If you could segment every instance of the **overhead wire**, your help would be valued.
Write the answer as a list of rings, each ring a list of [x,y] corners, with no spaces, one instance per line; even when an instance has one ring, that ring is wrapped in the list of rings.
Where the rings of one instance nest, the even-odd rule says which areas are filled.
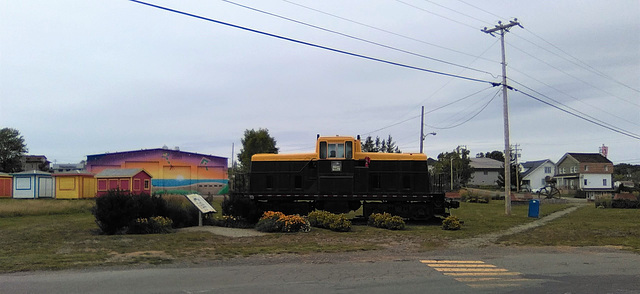
[[[512,90],[520,93],[530,98],[561,111],[568,114],[596,125],[623,135],[636,139],[640,140],[640,135],[635,134],[613,126],[611,126],[605,123],[602,123],[596,120],[582,116],[560,107],[528,93],[522,91],[515,88],[511,88]],[[544,96],[548,99],[551,98]]]
[[[424,44],[452,52],[472,57],[499,64],[501,62],[478,56],[457,50],[439,45],[432,43],[419,39],[398,33],[374,26],[343,17],[335,14],[330,13],[311,7],[307,6],[288,0],[281,0],[284,2],[306,9],[332,17],[338,19],[352,23],[392,35]],[[493,77],[496,78],[496,76]]]
[[[480,114],[481,112],[485,110],[488,105],[495,99],[502,90],[500,88],[487,103],[483,106],[473,115],[467,119],[459,123],[447,126],[448,127],[440,127],[428,125],[424,124],[426,126],[437,129],[451,129],[462,125],[470,121]]]
[[[458,64],[440,59],[413,52],[376,42],[368,40],[322,27],[273,13],[228,0],[221,0],[224,2],[240,7],[275,17],[320,30],[331,33],[377,46],[396,51],[411,55],[430,60],[454,66],[481,73],[487,74],[494,77],[492,73],[482,70]]]
[[[174,13],[199,19],[239,29],[267,36],[304,45],[355,57],[406,68],[430,73],[444,76],[466,80],[475,82],[486,83],[496,86],[500,84],[491,81],[475,78],[457,75],[425,68],[400,63],[355,53],[299,40],[271,33],[233,24],[198,15],[158,5],[137,0],[129,0],[129,1],[140,4]]]

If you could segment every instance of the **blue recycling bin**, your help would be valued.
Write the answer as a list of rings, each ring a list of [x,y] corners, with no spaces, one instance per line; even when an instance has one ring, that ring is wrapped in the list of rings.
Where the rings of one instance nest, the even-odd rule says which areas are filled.
[[[539,217],[539,210],[540,204],[539,200],[533,199],[529,201],[529,206],[528,217],[537,218]]]

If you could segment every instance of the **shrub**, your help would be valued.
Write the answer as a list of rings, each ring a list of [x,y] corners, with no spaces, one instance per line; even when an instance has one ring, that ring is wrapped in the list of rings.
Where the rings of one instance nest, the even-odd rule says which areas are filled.
[[[245,220],[231,216],[230,216],[225,215],[217,219],[213,219],[211,218],[205,220],[208,225],[221,226],[219,227],[241,228],[253,228],[254,226],[255,225],[249,223]]]
[[[92,210],[92,212],[96,219],[96,223],[103,233],[108,234],[114,234],[123,232],[127,225],[133,220],[137,218],[137,211],[135,211],[134,201],[129,192],[117,190],[110,190],[104,195],[96,199],[96,203]]]
[[[306,232],[310,231],[310,226],[308,221],[304,218],[298,215],[284,215],[282,212],[266,211],[256,225],[256,230],[264,232]]]
[[[173,223],[171,219],[161,216],[155,216],[157,217],[143,218],[138,218],[131,222],[128,227],[127,233],[134,234],[149,234],[168,233],[172,232],[172,225]]]
[[[171,219],[173,222],[173,228],[179,228],[191,226],[196,226],[198,223],[198,209],[194,206],[185,198],[181,196],[170,196],[163,199],[165,204],[163,211],[159,211],[157,215],[164,216]]]
[[[368,225],[380,228],[384,228],[392,230],[400,230],[405,229],[406,224],[403,219],[399,216],[393,216],[388,213],[373,213],[368,218]]]
[[[442,224],[442,228],[445,230],[457,230],[461,229],[461,223],[457,216],[449,216],[443,220]]]
[[[223,214],[245,220],[250,223],[256,223],[261,216],[261,212],[256,203],[247,197],[240,195],[230,195],[227,197],[225,197],[221,205]]]
[[[132,194],[128,191],[114,190],[110,190],[107,194],[97,198],[95,206],[93,207],[92,212],[96,219],[96,222],[103,233],[110,234],[124,233],[129,231],[128,227],[133,225],[138,227],[131,229],[132,232],[140,230],[142,232],[147,230],[139,226],[147,226],[140,222],[136,224],[136,219],[151,219],[155,217],[160,216],[171,220],[170,226],[177,227],[181,227],[195,225],[198,223],[198,210],[185,199],[181,197],[168,198],[168,201],[158,196],[151,197],[147,194]],[[165,221],[159,218],[160,223],[164,225]]]
[[[344,232],[351,230],[351,223],[344,214],[337,215],[326,211],[312,211],[308,216],[309,222],[311,226],[316,227],[329,229],[333,231]]]

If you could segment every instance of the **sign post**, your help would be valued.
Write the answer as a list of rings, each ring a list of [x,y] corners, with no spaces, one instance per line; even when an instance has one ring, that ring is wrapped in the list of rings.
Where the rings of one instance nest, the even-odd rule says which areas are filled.
[[[185,195],[188,200],[197,208],[198,208],[199,214],[198,218],[199,220],[199,226],[202,226],[202,214],[211,213],[215,213],[217,212],[201,195],[197,194],[188,194],[190,195]]]

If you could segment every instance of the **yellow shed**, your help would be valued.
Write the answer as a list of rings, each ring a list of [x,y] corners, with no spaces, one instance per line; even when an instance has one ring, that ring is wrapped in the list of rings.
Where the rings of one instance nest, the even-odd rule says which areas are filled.
[[[93,174],[85,172],[71,172],[67,173],[58,173],[54,174],[55,182],[55,194],[57,199],[72,199],[95,198],[96,194],[96,180]]]

